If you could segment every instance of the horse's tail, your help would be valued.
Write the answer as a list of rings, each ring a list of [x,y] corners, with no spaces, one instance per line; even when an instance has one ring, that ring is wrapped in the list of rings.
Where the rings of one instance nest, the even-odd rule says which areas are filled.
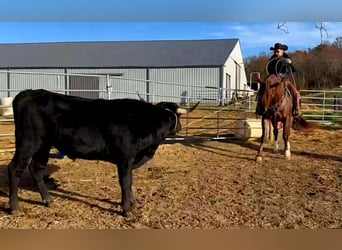
[[[318,125],[320,124],[308,122],[307,119],[306,121],[302,115],[298,117],[294,117],[292,125],[292,127],[294,130],[309,129],[313,129],[321,127]]]

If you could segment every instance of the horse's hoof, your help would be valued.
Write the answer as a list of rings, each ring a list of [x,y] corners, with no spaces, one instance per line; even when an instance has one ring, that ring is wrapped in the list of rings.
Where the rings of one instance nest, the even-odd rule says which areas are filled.
[[[286,160],[290,160],[291,158],[291,153],[289,151],[285,151],[285,158]]]
[[[262,156],[257,156],[256,158],[256,162],[262,162],[263,160]]]

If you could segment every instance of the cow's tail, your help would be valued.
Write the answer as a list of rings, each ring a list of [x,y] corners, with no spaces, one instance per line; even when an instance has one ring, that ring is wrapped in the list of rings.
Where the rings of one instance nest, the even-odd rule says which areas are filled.
[[[136,93],[138,96],[140,101],[146,102],[146,100],[142,98],[138,91],[136,91]]]

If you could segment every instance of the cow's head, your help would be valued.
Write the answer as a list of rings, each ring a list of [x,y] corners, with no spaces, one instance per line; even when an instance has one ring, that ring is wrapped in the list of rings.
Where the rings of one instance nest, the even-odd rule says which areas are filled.
[[[161,107],[171,112],[175,115],[176,119],[176,123],[173,133],[174,131],[174,134],[181,130],[181,125],[179,119],[180,115],[183,115],[191,112],[198,106],[200,102],[197,102],[193,107],[189,108],[180,108],[176,103],[172,102],[160,102],[155,105]],[[140,101],[147,102],[140,96],[139,92],[136,92],[140,100]]]
[[[189,108],[180,108],[176,103],[170,102],[160,102],[154,105],[161,107],[170,112],[174,114],[176,118],[176,122],[173,133],[175,134],[181,130],[180,116],[191,112],[197,107],[200,102],[197,102],[193,107]]]

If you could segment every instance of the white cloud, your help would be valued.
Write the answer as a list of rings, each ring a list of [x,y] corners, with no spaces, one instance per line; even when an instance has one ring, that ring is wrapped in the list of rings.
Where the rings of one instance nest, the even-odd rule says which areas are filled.
[[[215,36],[224,38],[235,37],[240,39],[243,52],[248,56],[253,54],[257,55],[263,52],[269,51],[269,47],[277,42],[286,43],[289,47],[289,51],[298,50],[306,50],[315,47],[321,43],[321,34],[319,29],[314,25],[320,26],[321,22],[311,22],[285,22],[283,27],[279,30],[277,22],[271,23],[231,23],[227,24],[223,31],[217,32]],[[342,36],[342,22],[323,22],[323,27],[327,30],[327,34],[323,29],[322,34],[322,40],[333,42],[336,37]],[[289,31],[287,33],[283,30]]]

